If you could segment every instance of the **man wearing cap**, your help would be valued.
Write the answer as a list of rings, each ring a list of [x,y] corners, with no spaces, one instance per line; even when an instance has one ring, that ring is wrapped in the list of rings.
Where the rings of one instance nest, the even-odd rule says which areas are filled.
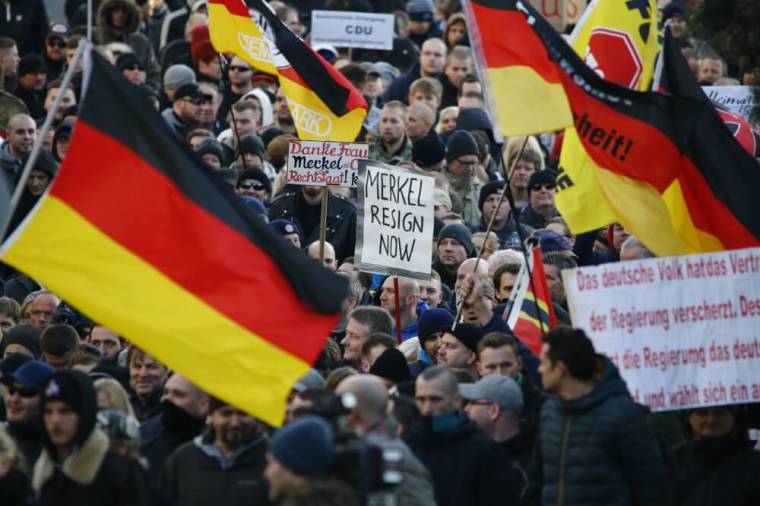
[[[394,438],[394,434],[390,433],[387,421],[388,415],[389,394],[387,389],[380,379],[371,375],[353,375],[341,382],[336,389],[337,395],[352,394],[357,402],[347,417],[348,429],[364,437],[369,437],[373,443],[378,444],[384,449],[395,450],[401,454],[400,468],[403,478],[398,486],[393,491],[397,493],[401,504],[411,506],[435,506],[435,501],[431,474],[402,440]]]
[[[499,445],[503,453],[502,459],[507,462],[514,462],[513,472],[508,473],[509,479],[502,483],[505,496],[509,496],[513,500],[506,502],[511,505],[524,496],[528,482],[525,468],[517,461],[510,444],[519,434],[520,417],[523,407],[523,396],[520,388],[514,380],[506,376],[492,375],[483,378],[473,384],[459,384],[459,394],[465,401],[465,411],[470,419],[474,421],[486,435]]]
[[[39,359],[41,355],[40,340],[40,336],[41,332],[39,328],[28,324],[21,324],[13,327],[5,332],[0,345],[0,362],[5,358],[11,354],[20,353],[35,359]]]
[[[438,135],[427,135],[413,142],[412,151],[412,161],[426,172],[437,173],[441,172],[446,155],[446,146]],[[450,212],[451,206],[451,201],[448,192],[444,192],[448,201],[448,209]],[[444,190],[436,188],[436,192]]]
[[[322,197],[322,187],[302,186],[295,190],[284,192],[274,199],[269,208],[269,215],[270,221],[282,218],[297,224],[303,235],[303,243],[308,244],[320,238],[320,220]],[[327,216],[325,239],[335,247],[337,260],[340,261],[354,254],[356,225],[356,206],[345,197],[328,191]]]
[[[21,159],[30,152],[37,137],[37,128],[33,118],[26,114],[16,114],[10,118],[7,127],[7,136],[5,141],[0,148],[0,165],[8,184],[8,188],[14,188],[17,180],[22,168],[21,163]]]
[[[148,505],[148,498],[142,470],[135,459],[121,456],[109,450],[109,438],[102,430],[96,427],[96,391],[90,379],[82,371],[64,370],[54,373],[43,391],[40,403],[44,428],[44,448],[34,467],[32,484],[41,505],[66,505],[85,504],[94,506],[119,504],[126,505]]]
[[[265,148],[262,140],[256,134],[251,134],[240,138],[235,155],[235,160],[232,167],[238,174],[242,174],[246,169],[257,169],[262,170],[264,165],[265,157]]]
[[[47,65],[48,75],[49,80],[59,79],[64,69],[66,58],[65,49],[67,40],[69,35],[69,31],[66,25],[62,23],[52,23],[45,39],[45,46],[42,55]]]
[[[512,504],[503,487],[505,475],[512,467],[502,459],[497,445],[485,434],[478,427],[459,407],[461,399],[458,393],[458,380],[448,368],[435,366],[427,369],[417,377],[415,387],[415,400],[423,422],[411,427],[404,433],[404,440],[416,455],[431,472],[437,504],[443,506]]]
[[[207,166],[215,170],[219,170],[223,168],[224,162],[224,152],[221,143],[215,139],[204,139],[196,148],[195,152]]]
[[[387,88],[399,75],[398,69],[392,65],[383,61],[368,64],[366,68],[366,77],[362,91],[365,97],[369,98],[370,106],[382,107],[382,98]]]
[[[278,219],[270,222],[270,226],[280,235],[287,240],[297,248],[301,250],[301,233],[296,224],[284,219]]]
[[[208,430],[178,448],[167,460],[161,478],[162,487],[174,501],[177,506],[211,506],[222,505],[267,504],[267,485],[263,475],[266,463],[267,437],[260,431],[257,419],[227,403],[212,397],[209,404]]]
[[[271,193],[271,183],[266,175],[261,169],[254,166],[248,166],[248,170],[243,170],[238,177],[236,188],[236,192],[240,195],[248,195],[258,198],[263,204],[268,204]]]
[[[374,143],[369,146],[369,158],[384,163],[395,163],[411,160],[412,148],[412,142],[405,130],[408,116],[407,106],[401,101],[390,101],[383,106],[380,118],[380,138]]]
[[[131,83],[137,86],[144,82],[144,76],[143,69],[138,59],[134,53],[126,52],[127,53],[122,53],[117,57],[116,66],[125,78]]]
[[[454,223],[446,226],[438,233],[437,252],[437,257],[433,264],[433,269],[437,271],[440,276],[442,283],[452,289],[454,288],[457,272],[460,265],[468,258],[473,256],[474,252],[474,246],[472,242],[470,230],[466,226]]]
[[[29,114],[34,118],[39,118],[44,117],[45,113],[44,102],[46,91],[45,89],[47,81],[47,66],[43,58],[36,54],[30,53],[22,57],[19,64],[18,73],[19,82],[18,87],[15,91],[15,95],[25,103],[29,111]]]
[[[301,417],[282,428],[275,434],[272,440],[264,474],[269,484],[269,497],[274,501],[280,501],[286,498],[289,492],[303,488],[315,481],[324,480],[328,475],[334,451],[334,436],[326,421],[316,416],[307,415]]]
[[[441,345],[441,338],[444,332],[451,329],[454,319],[453,315],[446,309],[440,308],[435,308],[424,312],[420,317],[418,323],[419,333],[420,349],[418,353],[418,361],[411,364],[411,371],[416,376],[423,370],[430,366],[438,364],[438,351]]]
[[[4,427],[15,442],[28,464],[36,461],[42,449],[42,426],[40,422],[39,411],[40,394],[54,372],[54,368],[43,362],[35,360],[31,360],[24,363],[13,372],[2,376],[2,397],[6,412],[6,421]]]
[[[204,99],[203,94],[197,84],[193,83],[187,83],[178,87],[174,94],[172,106],[162,112],[162,116],[170,128],[184,141],[186,134],[198,123],[198,115],[200,103]]]
[[[443,366],[450,368],[455,368],[464,369],[471,373],[473,377],[477,377],[477,345],[483,335],[481,328],[472,324],[463,322],[458,324],[454,330],[449,329],[443,332],[441,339],[441,345],[438,351],[438,363]]]
[[[479,150],[474,138],[469,132],[462,130],[456,130],[449,136],[447,144],[446,166],[443,171],[450,184],[450,194],[453,206],[452,211],[461,215],[470,227],[477,227],[480,221],[480,210],[478,206],[480,191],[483,184],[476,175],[476,170],[479,163]]]
[[[529,202],[520,212],[518,220],[522,223],[537,229],[544,228],[550,219],[560,216],[555,204],[556,186],[556,172],[549,170],[540,170],[533,173],[530,177],[528,187]]]
[[[432,37],[441,37],[442,33],[436,23],[434,23],[434,5],[433,0],[410,0],[406,5],[406,11],[410,18],[408,38],[421,47],[426,40]]]
[[[173,103],[175,91],[182,85],[192,83],[196,83],[196,77],[194,71],[186,65],[182,64],[173,64],[164,73],[162,90],[165,97],[165,102],[167,105]]]
[[[533,228],[518,222],[506,197],[502,199],[502,194],[506,185],[505,181],[490,181],[481,188],[479,199],[479,207],[481,211],[481,220],[477,230],[482,232],[486,231],[490,220],[495,215],[491,231],[495,233],[499,239],[501,248],[520,249],[522,241],[528,238],[533,232]],[[520,229],[519,234],[517,229],[518,225]]]

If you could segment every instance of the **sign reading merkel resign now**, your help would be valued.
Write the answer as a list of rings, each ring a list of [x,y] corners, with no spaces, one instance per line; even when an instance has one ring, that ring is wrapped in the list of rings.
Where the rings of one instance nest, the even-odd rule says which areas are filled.
[[[564,271],[563,277],[573,324],[585,330],[599,352],[607,355],[618,367],[635,401],[648,405],[654,411],[661,411],[729,404],[760,402],[760,247],[716,253],[625,262]]]

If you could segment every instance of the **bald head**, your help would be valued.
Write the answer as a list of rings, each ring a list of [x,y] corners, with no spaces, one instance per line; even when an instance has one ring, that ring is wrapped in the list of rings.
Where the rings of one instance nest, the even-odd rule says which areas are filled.
[[[422,76],[435,76],[441,73],[444,67],[447,54],[447,48],[444,42],[438,38],[428,38],[422,45],[420,55],[420,70]]]
[[[432,127],[435,121],[435,113],[430,106],[423,102],[418,101],[409,106],[408,111],[406,126],[407,133],[413,141],[426,136]]]
[[[356,405],[353,410],[358,422],[365,428],[374,424],[378,421],[386,417],[388,401],[388,392],[386,387],[378,377],[373,375],[355,375],[347,378],[339,384],[336,390],[336,394],[352,393],[356,399]]]
[[[323,265],[332,270],[336,270],[337,266],[335,251],[333,245],[328,242],[324,242],[324,250]],[[313,241],[307,248],[307,253],[309,257],[319,261],[319,241]]]

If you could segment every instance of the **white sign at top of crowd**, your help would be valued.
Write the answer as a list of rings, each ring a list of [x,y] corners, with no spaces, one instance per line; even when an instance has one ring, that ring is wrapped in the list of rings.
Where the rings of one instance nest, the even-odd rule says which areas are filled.
[[[393,46],[395,19],[394,14],[379,14],[359,12],[312,10],[310,38],[312,45],[331,45],[339,47],[391,50]]]
[[[656,411],[663,411],[721,405],[760,402],[760,247],[706,254],[606,264],[562,271],[573,325],[586,331],[598,352],[605,354],[617,365],[634,399]]]

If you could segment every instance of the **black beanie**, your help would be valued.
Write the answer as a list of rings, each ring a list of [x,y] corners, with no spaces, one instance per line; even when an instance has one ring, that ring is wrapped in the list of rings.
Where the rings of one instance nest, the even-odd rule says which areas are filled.
[[[200,158],[204,155],[209,154],[216,156],[220,162],[220,166],[224,164],[224,155],[222,146],[220,142],[215,139],[208,138],[202,141],[198,146],[195,152]]]
[[[44,150],[40,150],[32,170],[43,172],[47,174],[52,179],[57,172],[58,168],[58,164],[55,160],[51,154]]]
[[[34,326],[25,324],[13,327],[7,331],[2,341],[2,346],[0,346],[0,357],[3,356],[8,345],[13,344],[17,344],[26,348],[33,354],[35,358],[39,358],[41,354],[40,340],[41,330]]]
[[[47,72],[47,67],[46,63],[42,57],[34,53],[28,53],[21,58],[19,62],[17,75],[20,78],[26,75],[39,72]]]
[[[479,204],[478,208],[482,211],[483,205],[488,197],[493,194],[499,193],[505,185],[505,181],[490,181],[482,186],[479,197]]]
[[[369,373],[388,380],[396,384],[413,379],[408,367],[407,362],[402,352],[395,348],[389,348],[382,353],[375,361],[371,367]]]
[[[469,323],[465,323],[458,323],[455,329],[446,331],[447,334],[451,334],[455,337],[474,353],[477,353],[477,346],[483,335],[482,329],[479,327]]]
[[[457,130],[449,136],[446,149],[447,151],[446,157],[447,163],[464,155],[474,155],[480,157],[480,152],[476,143],[473,137],[469,132],[461,130]]]
[[[270,142],[275,138],[286,133],[283,130],[275,127],[271,127],[264,131],[259,134],[263,143],[265,147],[268,147]]]
[[[245,153],[258,155],[263,161],[265,158],[265,152],[266,152],[263,141],[256,135],[252,134],[242,137],[239,141],[238,149],[235,156],[237,157]]]
[[[90,378],[84,373],[78,370],[64,369],[56,372],[48,382],[40,401],[42,408],[39,413],[44,413],[44,405],[51,400],[58,400],[63,402],[78,414],[79,420],[79,426],[76,441],[77,446],[81,445],[90,435],[95,425],[95,419],[97,410],[96,391]],[[47,432],[45,438],[49,448],[51,446]]]
[[[469,258],[472,257],[475,249],[473,244],[470,230],[464,225],[456,223],[451,224],[447,225],[442,229],[438,235],[438,240],[439,244],[444,238],[453,238],[464,246]]]
[[[239,176],[237,182],[238,185],[245,180],[255,180],[260,181],[264,185],[267,192],[271,194],[271,183],[268,177],[261,169],[255,168],[250,168],[243,171]]]
[[[531,174],[528,184],[528,192],[530,193],[532,186],[537,183],[543,183],[541,184],[549,183],[556,184],[556,172],[546,169],[544,170],[538,170]]]
[[[437,134],[432,134],[419,139],[413,143],[412,150],[412,161],[416,164],[422,167],[427,167],[432,166],[444,160],[446,156],[446,147],[443,142]]]

